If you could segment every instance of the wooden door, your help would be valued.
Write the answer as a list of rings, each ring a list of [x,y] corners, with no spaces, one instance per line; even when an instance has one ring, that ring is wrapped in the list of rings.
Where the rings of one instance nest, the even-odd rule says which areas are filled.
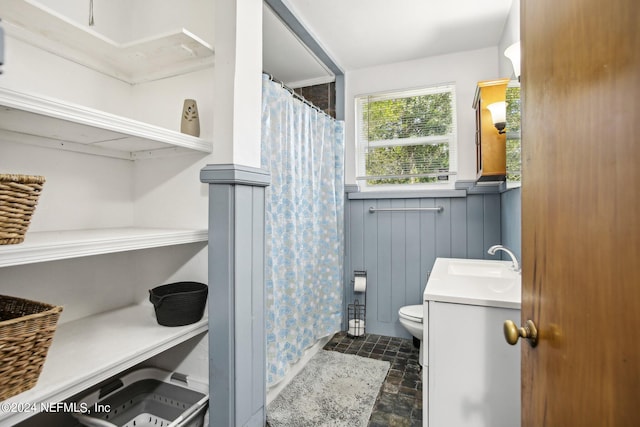
[[[522,242],[523,263],[522,322],[532,318],[538,327],[541,338],[536,348],[522,342],[522,426],[583,427],[640,426],[640,0],[522,0],[521,14],[523,131]]]

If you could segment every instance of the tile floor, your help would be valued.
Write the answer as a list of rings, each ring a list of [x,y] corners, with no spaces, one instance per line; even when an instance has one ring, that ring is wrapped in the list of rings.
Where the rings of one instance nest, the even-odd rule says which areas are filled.
[[[413,340],[369,334],[356,338],[349,337],[345,332],[339,332],[325,345],[324,349],[387,361],[392,364],[379,393],[369,421],[368,427],[415,427],[422,426],[422,391],[421,368],[418,362],[419,350],[413,346]]]

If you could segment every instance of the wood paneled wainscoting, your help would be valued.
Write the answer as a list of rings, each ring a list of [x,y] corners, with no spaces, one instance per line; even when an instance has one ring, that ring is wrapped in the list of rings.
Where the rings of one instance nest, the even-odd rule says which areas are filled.
[[[366,332],[376,334],[407,338],[411,337],[398,321],[398,310],[404,305],[421,304],[423,291],[430,271],[437,257],[474,258],[479,259],[494,258],[485,252],[492,245],[501,243],[501,197],[500,193],[467,194],[466,190],[440,190],[420,193],[377,193],[370,192],[348,193],[345,206],[345,307],[357,298],[362,303],[362,294],[353,294],[353,271],[367,271],[366,312]],[[405,208],[442,207],[441,211],[412,211]],[[375,209],[396,209],[400,210],[370,212],[371,206]]]

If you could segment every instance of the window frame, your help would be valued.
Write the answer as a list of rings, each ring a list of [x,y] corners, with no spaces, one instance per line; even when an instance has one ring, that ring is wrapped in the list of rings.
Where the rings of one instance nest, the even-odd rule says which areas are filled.
[[[394,189],[399,190],[432,188],[445,186],[452,186],[455,182],[458,171],[458,140],[456,82],[447,82],[415,88],[388,90],[354,97],[354,104],[356,123],[355,130],[356,160],[356,179],[361,189],[376,190],[387,190]],[[373,102],[438,94],[441,93],[451,93],[451,127],[450,132],[445,134],[414,137],[375,140],[369,141],[364,134],[364,113],[366,105]],[[437,145],[445,143],[447,147],[448,155],[448,171],[433,172],[422,174],[396,175],[366,175],[367,149],[371,148],[422,145]],[[412,183],[386,183],[370,184],[368,177],[374,177],[378,180],[389,179],[401,179],[427,177],[439,177],[447,175],[447,179],[441,181]]]

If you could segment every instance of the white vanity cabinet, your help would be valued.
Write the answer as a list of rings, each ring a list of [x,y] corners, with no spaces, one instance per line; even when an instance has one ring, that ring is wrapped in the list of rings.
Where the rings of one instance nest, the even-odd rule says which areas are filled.
[[[438,258],[424,293],[425,314],[428,314],[428,368],[424,370],[424,405],[425,410],[424,425],[431,427],[511,427],[520,425],[520,343],[514,346],[507,344],[503,335],[503,324],[505,320],[520,320],[520,276],[509,272],[511,262],[475,260],[461,260]]]

